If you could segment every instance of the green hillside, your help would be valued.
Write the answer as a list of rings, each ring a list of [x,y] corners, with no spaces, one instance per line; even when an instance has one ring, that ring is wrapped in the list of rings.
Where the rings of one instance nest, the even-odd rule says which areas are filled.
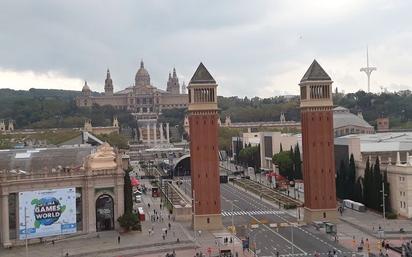
[[[77,108],[73,99],[82,92],[77,91],[61,90],[31,89],[27,91],[6,89],[0,89],[0,119],[14,119],[16,128],[48,128],[61,127],[66,128],[83,126],[84,118],[91,118],[94,126],[103,126],[110,125],[113,116],[117,115],[122,125],[136,126],[133,117],[123,110],[116,110],[109,106],[94,106],[90,108]],[[391,127],[396,128],[412,128],[412,94],[410,90],[391,93],[387,92],[378,94],[368,93],[361,91],[344,95],[340,94],[334,95],[334,104],[343,106],[350,109],[353,113],[362,112],[365,120],[374,125],[377,117],[382,116],[390,117]],[[287,120],[299,121],[299,97],[286,97],[280,96],[268,98],[241,98],[235,96],[231,97],[218,97],[221,119],[228,115],[231,116],[232,122],[256,121],[268,121],[279,120],[280,114],[285,113]],[[182,124],[185,110],[170,110],[164,112],[160,118],[162,122],[169,122],[173,126]]]

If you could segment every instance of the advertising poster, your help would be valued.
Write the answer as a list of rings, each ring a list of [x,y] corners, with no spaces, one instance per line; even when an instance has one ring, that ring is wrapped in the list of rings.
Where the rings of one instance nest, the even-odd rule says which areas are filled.
[[[27,239],[52,236],[74,233],[76,232],[76,192],[75,188],[61,188],[63,189],[58,189],[35,191],[19,192],[19,240],[26,240],[26,231],[27,233]]]

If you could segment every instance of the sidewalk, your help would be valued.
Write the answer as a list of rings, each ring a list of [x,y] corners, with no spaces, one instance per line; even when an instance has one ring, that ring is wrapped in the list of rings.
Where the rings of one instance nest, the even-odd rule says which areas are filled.
[[[339,217],[341,221],[348,223],[367,234],[371,237],[379,238],[380,236],[378,231],[380,226],[384,233],[384,238],[397,239],[405,239],[407,238],[412,239],[412,223],[409,219],[405,219],[401,218],[394,220],[383,219],[382,215],[375,213],[371,211],[362,212],[358,212],[350,209],[345,209],[341,217]],[[405,232],[400,234],[400,228],[403,228]]]
[[[50,241],[40,244],[29,245],[29,256],[53,257],[58,256],[65,256],[67,252],[71,256],[120,256],[115,252],[124,251],[135,254],[144,250],[152,250],[161,251],[165,250],[195,248],[195,244],[188,232],[181,224],[168,219],[168,213],[166,209],[160,209],[160,198],[153,198],[147,195],[142,197],[143,201],[140,205],[144,208],[146,215],[146,220],[142,222],[142,232],[133,231],[122,234],[116,231],[108,231],[73,237],[60,240],[55,240],[54,246]],[[22,247],[14,247],[11,249],[0,249],[0,256],[5,257],[10,257],[25,256],[25,249],[23,245]],[[160,214],[158,222],[151,222],[148,213],[153,213],[153,210]],[[163,239],[162,234],[164,229],[168,229],[169,221],[171,225],[171,229],[167,231],[167,236]],[[152,228],[154,232],[149,236],[148,230]],[[120,244],[118,244],[117,239],[120,234]],[[149,210],[147,203],[151,205]]]

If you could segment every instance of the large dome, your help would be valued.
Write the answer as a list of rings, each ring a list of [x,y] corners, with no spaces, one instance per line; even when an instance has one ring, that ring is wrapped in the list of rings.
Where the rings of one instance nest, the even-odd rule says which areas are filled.
[[[150,85],[150,76],[148,72],[144,67],[144,64],[142,60],[140,66],[140,67],[136,74],[135,79],[135,85],[138,86],[143,86]]]
[[[82,92],[90,92],[91,91],[89,86],[88,85],[86,80],[85,83],[82,89]]]

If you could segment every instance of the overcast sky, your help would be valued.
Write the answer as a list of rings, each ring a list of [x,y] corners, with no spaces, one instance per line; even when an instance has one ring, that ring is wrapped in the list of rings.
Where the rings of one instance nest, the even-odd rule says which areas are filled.
[[[26,89],[33,88],[53,88],[81,90],[85,79],[94,91],[103,91],[106,68],[110,68],[116,91],[131,85],[142,58],[149,72],[154,86],[165,89],[169,71],[175,66],[180,80],[188,82],[201,60],[219,84],[219,95],[228,95],[269,97],[284,94],[297,94],[299,81],[315,57],[335,82],[334,86],[348,93],[367,88],[366,75],[358,70],[366,64],[366,46],[369,45],[370,64],[379,69],[372,74],[371,91],[380,92],[382,87],[389,90],[412,89],[412,0],[364,0],[252,1],[248,0],[216,1],[116,0],[41,1],[1,0],[0,8],[0,88]]]

